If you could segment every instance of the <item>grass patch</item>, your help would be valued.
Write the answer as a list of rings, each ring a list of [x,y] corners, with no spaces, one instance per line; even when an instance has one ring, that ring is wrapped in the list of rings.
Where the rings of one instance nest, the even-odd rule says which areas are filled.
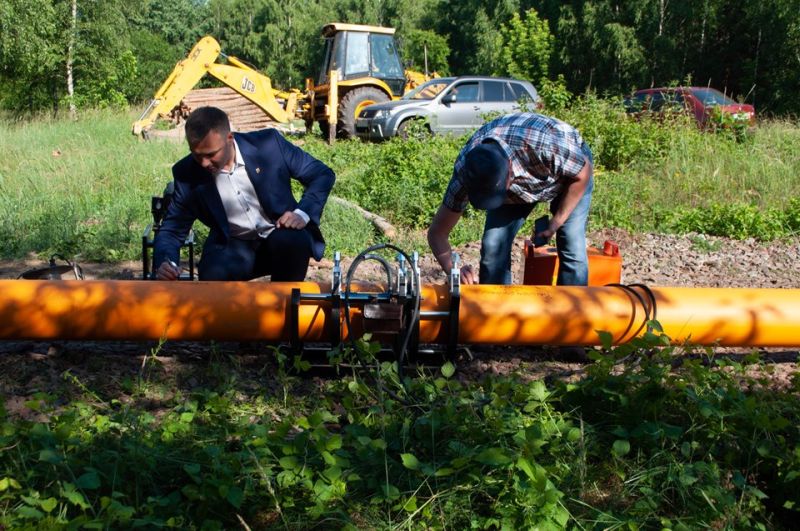
[[[401,385],[394,364],[383,362],[366,371],[341,370],[340,377],[310,383],[290,373],[304,364],[279,350],[263,362],[272,379],[251,386],[236,358],[213,352],[205,369],[195,368],[193,389],[178,393],[165,381],[156,356],[149,357],[138,379],[124,381],[122,390],[109,389],[105,380],[93,385],[65,372],[62,394],[73,398],[69,403],[44,392],[30,398],[25,407],[40,419],[28,422],[9,415],[0,403],[0,524],[8,528],[93,527],[171,527],[220,530],[246,523],[253,528],[510,528],[654,528],[789,529],[795,520],[800,483],[798,387],[780,391],[766,387],[769,368],[752,356],[740,361],[713,358],[709,352],[672,346],[656,331],[633,343],[593,354],[595,361],[581,381],[571,383],[531,381],[521,374],[488,377],[478,382],[454,377],[451,363],[435,373],[407,376]],[[356,347],[362,360],[375,353],[375,345],[361,342]],[[354,351],[346,349],[338,354],[349,360]]]
[[[667,122],[631,121],[617,104],[587,96],[565,112],[562,117],[579,127],[595,152],[598,169],[590,222],[591,228],[620,227],[637,232],[694,232],[738,238],[752,237],[763,240],[796,236],[800,227],[800,183],[794,178],[800,169],[800,128],[788,121],[763,121],[753,135],[740,140],[730,135],[701,133],[693,124],[678,118]],[[171,176],[170,166],[187,152],[185,145],[160,141],[141,142],[128,133],[135,114],[100,110],[82,114],[78,121],[42,118],[26,122],[0,121],[0,147],[7,156],[0,160],[0,257],[18,258],[33,252],[43,257],[56,252],[83,260],[118,260],[138,257],[140,232],[150,220],[149,196],[159,194]],[[397,139],[379,144],[345,141],[329,146],[317,137],[306,137],[302,147],[332,167],[338,175],[333,193],[386,218],[401,230],[402,242],[423,253],[428,249],[423,234],[442,197],[464,138],[438,138],[404,141]],[[327,205],[322,230],[330,244],[327,252],[363,249],[378,237],[353,215]],[[469,210],[451,237],[455,245],[480,239],[483,215]]]
[[[0,123],[0,150],[7,154],[0,166],[0,256],[19,257],[31,252],[45,255],[56,252],[85,259],[114,260],[136,257],[140,244],[141,233],[149,217],[149,196],[161,193],[169,177],[171,164],[184,152],[184,147],[164,142],[141,142],[128,133],[131,123],[127,114],[99,111],[82,114],[78,121],[41,119],[31,122]]]
[[[358,212],[339,203],[330,201],[326,206],[321,219],[322,226],[329,228],[325,231],[326,247],[326,255],[331,256],[333,251],[339,251],[345,256],[356,256],[363,248],[362,244],[370,245],[377,241],[379,237],[371,223]]]

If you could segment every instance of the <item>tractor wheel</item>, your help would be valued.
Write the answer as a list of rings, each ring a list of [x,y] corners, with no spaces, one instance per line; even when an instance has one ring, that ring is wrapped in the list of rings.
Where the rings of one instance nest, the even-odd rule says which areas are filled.
[[[379,89],[372,87],[360,87],[349,91],[342,97],[339,103],[339,109],[337,135],[343,138],[356,138],[355,126],[355,122],[358,115],[365,106],[375,103],[379,103],[389,101],[389,96]]]

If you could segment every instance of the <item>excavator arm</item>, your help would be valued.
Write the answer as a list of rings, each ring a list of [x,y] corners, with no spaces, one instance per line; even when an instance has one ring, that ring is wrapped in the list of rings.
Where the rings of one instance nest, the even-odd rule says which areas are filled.
[[[220,45],[213,37],[205,36],[192,49],[187,57],[179,62],[158,90],[148,106],[140,117],[133,125],[133,134],[141,135],[148,130],[159,116],[166,116],[206,74],[213,76],[260,107],[277,122],[285,123],[293,119],[298,108],[298,99],[301,93],[297,90],[283,91],[273,89],[270,79],[233,56],[225,56],[228,64],[222,64],[215,62],[221,54]]]

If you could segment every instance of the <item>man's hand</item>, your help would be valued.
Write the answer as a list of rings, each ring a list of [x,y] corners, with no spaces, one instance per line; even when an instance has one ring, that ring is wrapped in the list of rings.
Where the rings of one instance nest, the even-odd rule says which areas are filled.
[[[544,242],[548,243],[553,237],[556,233],[559,227],[556,221],[552,220],[551,219],[547,229],[546,229],[537,233],[535,231],[533,235],[533,240],[536,241],[539,239]]]
[[[166,260],[161,263],[156,272],[156,279],[161,280],[173,281],[178,279],[180,275],[181,271],[179,267],[170,261]]]
[[[277,228],[283,228],[294,229],[299,230],[304,228],[307,224],[305,220],[298,214],[292,211],[287,211],[277,220],[276,225]]]
[[[479,284],[479,275],[475,271],[470,265],[465,265],[460,268],[461,280],[461,284],[468,285],[475,284]]]

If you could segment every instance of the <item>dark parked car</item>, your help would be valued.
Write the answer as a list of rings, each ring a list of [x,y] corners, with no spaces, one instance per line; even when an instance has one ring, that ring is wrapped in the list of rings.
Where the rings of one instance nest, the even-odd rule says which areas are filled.
[[[365,140],[382,140],[396,135],[407,136],[410,126],[415,123],[432,133],[441,134],[463,134],[482,125],[486,117],[518,112],[523,102],[532,110],[537,107],[540,99],[536,90],[531,83],[521,80],[480,76],[462,76],[456,77],[436,78],[422,84],[398,100],[370,105],[361,110],[356,121],[356,135]]]
[[[755,125],[755,108],[751,105],[738,103],[718,90],[707,87],[677,87],[665,88],[640,89],[625,99],[626,112],[634,114],[647,113],[686,112],[693,116],[699,126],[705,128],[714,125],[713,117],[715,113],[729,116],[731,120],[753,126]]]

